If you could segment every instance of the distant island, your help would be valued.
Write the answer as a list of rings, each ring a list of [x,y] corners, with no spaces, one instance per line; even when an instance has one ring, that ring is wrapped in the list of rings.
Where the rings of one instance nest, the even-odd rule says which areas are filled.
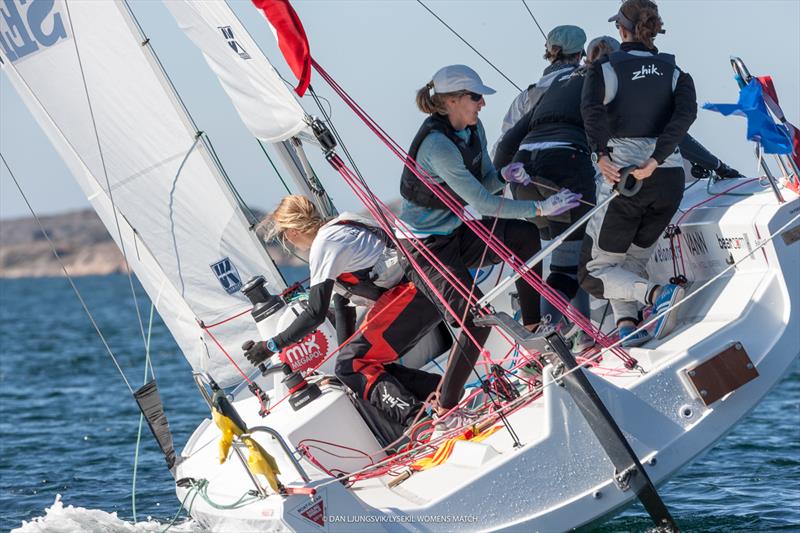
[[[126,272],[124,258],[97,215],[92,209],[39,217],[47,233],[54,243],[57,251],[71,276],[103,275]],[[63,276],[63,271],[34,218],[19,218],[15,219],[0,220],[0,278],[47,277]],[[299,265],[299,261],[282,252],[277,246],[270,246],[270,251],[280,266]]]

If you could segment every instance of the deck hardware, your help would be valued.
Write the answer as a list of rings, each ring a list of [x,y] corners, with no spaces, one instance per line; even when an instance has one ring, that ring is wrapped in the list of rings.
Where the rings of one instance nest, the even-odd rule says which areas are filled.
[[[648,464],[651,466],[655,466],[657,463],[657,458],[654,456],[649,459]]]
[[[567,391],[570,395],[615,468],[614,480],[618,486],[623,485],[625,490],[632,489],[658,528],[665,527],[672,531],[680,531],[641,463],[619,427],[591,384],[585,373],[586,369],[578,369],[578,365],[561,335],[557,332],[550,333],[545,336],[535,334],[525,329],[506,313],[499,312],[492,315],[479,318],[482,326],[498,326],[526,351],[547,354],[549,361],[557,360],[563,365],[566,371],[561,378]]]
[[[693,415],[693,410],[691,406],[689,405],[683,405],[680,409],[680,414],[683,418],[690,419]]]
[[[600,499],[602,496],[602,492],[599,490],[595,490],[592,495],[594,499]]]

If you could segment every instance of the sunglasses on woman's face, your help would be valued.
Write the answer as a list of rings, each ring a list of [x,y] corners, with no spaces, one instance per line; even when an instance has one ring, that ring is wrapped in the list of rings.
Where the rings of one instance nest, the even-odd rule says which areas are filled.
[[[474,92],[468,91],[462,92],[462,96],[469,96],[470,99],[474,102],[480,102],[483,97],[483,95]]]

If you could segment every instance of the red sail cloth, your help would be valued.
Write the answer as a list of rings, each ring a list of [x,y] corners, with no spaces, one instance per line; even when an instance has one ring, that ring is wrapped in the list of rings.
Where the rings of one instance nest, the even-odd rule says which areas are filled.
[[[311,60],[309,44],[302,24],[298,16],[288,0],[252,0],[253,4],[262,11],[277,34],[278,45],[284,57],[292,71],[299,81],[295,91],[299,96],[303,96],[310,82],[311,72]]]
[[[800,166],[800,131],[786,119],[780,106],[776,90],[771,76],[762,76],[757,78],[762,87],[765,101],[772,112],[786,127],[792,137],[793,149],[791,156],[799,168]]]

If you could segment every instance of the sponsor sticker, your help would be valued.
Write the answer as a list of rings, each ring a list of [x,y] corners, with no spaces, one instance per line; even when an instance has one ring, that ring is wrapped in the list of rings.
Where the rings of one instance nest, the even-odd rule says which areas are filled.
[[[324,499],[318,498],[319,499],[308,501],[293,511],[309,522],[321,528],[325,528]]]
[[[229,294],[236,294],[242,287],[241,277],[232,261],[227,256],[219,261],[210,265],[212,270],[225,291]]]
[[[67,20],[64,6],[62,2],[32,2],[25,0],[6,0],[0,3],[0,48],[3,52],[0,56],[0,64],[4,63],[4,57],[13,62],[42,51],[68,38]]]
[[[315,330],[302,340],[283,349],[279,356],[282,362],[289,364],[295,371],[304,371],[308,369],[316,367],[328,353],[329,347],[328,339],[321,330]]]

